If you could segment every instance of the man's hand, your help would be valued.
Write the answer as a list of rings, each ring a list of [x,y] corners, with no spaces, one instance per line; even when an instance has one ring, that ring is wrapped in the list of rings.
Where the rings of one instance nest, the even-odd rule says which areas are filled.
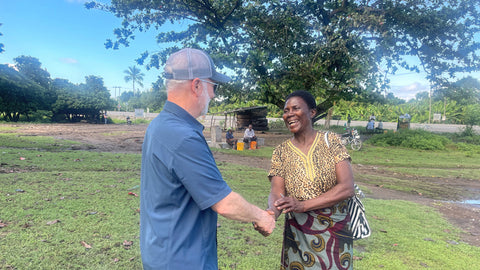
[[[253,225],[255,229],[256,230],[264,236],[266,237],[272,233],[275,227],[275,213],[271,210],[267,209],[262,215],[260,220],[257,222],[253,222]]]

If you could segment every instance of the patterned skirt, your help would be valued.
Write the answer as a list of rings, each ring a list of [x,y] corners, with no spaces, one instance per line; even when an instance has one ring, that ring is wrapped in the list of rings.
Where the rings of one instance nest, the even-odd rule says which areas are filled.
[[[353,269],[353,245],[352,234],[350,228],[350,218],[347,209],[347,199],[334,206],[304,213],[287,213],[286,218],[282,254],[282,262],[281,269],[297,270],[310,269]]]

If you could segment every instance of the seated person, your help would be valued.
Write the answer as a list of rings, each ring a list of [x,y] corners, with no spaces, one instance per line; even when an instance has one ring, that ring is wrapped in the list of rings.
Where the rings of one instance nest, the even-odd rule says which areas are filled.
[[[370,120],[367,125],[366,127],[367,131],[374,131],[374,121],[372,120]]]
[[[252,141],[256,141],[257,139],[256,135],[255,137],[255,132],[254,132],[252,124],[249,124],[248,128],[245,131],[243,141],[246,143],[250,143]]]
[[[238,140],[234,138],[232,129],[230,128],[229,128],[226,134],[226,140],[227,144],[228,144],[234,149],[236,149],[237,141]]]
[[[376,129],[380,131],[383,130],[383,122],[381,121],[380,120],[376,128]]]

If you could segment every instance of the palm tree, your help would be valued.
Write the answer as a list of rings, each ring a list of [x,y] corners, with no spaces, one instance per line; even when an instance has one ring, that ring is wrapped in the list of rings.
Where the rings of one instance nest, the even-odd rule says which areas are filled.
[[[141,87],[143,87],[143,83],[144,73],[142,73],[140,69],[135,66],[131,66],[133,67],[129,67],[126,71],[125,69],[124,72],[126,75],[124,78],[126,82],[132,81],[132,86],[134,94],[135,92],[135,85],[136,81]]]

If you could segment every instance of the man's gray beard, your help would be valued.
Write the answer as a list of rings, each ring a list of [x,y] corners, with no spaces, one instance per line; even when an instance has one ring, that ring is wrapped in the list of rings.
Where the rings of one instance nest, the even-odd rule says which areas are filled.
[[[202,111],[200,115],[201,116],[206,115],[208,112],[209,107],[209,103],[211,100],[208,94],[208,90],[205,84],[207,83],[202,82],[203,86],[204,86],[204,90],[202,96],[205,95],[204,102],[205,100],[205,106]]]

